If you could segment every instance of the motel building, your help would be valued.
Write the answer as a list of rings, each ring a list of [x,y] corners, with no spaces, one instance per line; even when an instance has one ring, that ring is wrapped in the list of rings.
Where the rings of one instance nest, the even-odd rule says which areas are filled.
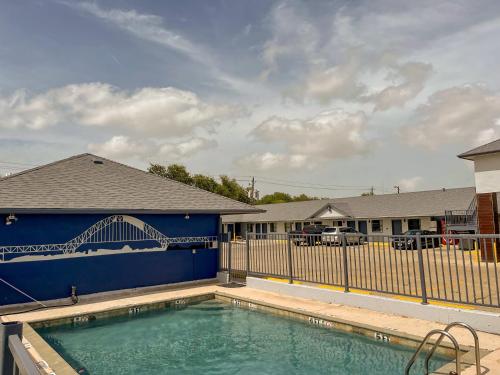
[[[264,205],[258,206],[266,212],[223,216],[223,231],[233,233],[234,237],[245,236],[247,232],[262,233],[282,233],[302,229],[305,224],[321,224],[331,226],[348,226],[368,235],[398,235],[408,230],[417,229],[439,232],[492,234],[499,233],[498,218],[498,197],[497,193],[500,189],[500,140],[495,141],[460,154],[459,158],[474,161],[475,187],[456,188],[404,193],[353,197]]]
[[[233,200],[106,159],[90,154],[83,154],[5,177],[0,179],[0,213],[2,220],[0,227],[0,306],[69,298],[75,299],[80,295],[215,278],[217,270],[217,242],[221,215],[259,212],[256,208]]]

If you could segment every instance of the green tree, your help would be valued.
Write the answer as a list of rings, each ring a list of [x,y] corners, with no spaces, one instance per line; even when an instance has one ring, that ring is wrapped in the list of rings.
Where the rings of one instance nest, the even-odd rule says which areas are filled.
[[[166,168],[163,166],[156,164],[151,164],[149,168],[148,167],[148,172],[159,175],[159,176],[168,178],[185,184],[192,185],[193,183],[193,179],[187,170],[185,166],[178,164],[171,164]]]
[[[274,193],[263,196],[258,202],[258,204],[265,204],[280,203],[284,203],[293,201],[293,199],[291,195],[287,193],[281,192],[274,192]]]
[[[236,179],[232,179],[227,176],[221,175],[220,177],[221,181],[217,193],[224,196],[246,203],[252,203],[252,199],[248,195],[247,190],[237,183]]]
[[[263,196],[256,204],[267,204],[282,203],[298,201],[303,201],[316,200],[320,198],[316,197],[308,196],[303,193],[297,196],[291,196],[290,194],[282,192],[276,192]]]
[[[209,176],[206,176],[201,174],[197,174],[192,177],[193,183],[193,185],[201,189],[209,191],[215,193],[217,193],[220,184],[213,178]]]

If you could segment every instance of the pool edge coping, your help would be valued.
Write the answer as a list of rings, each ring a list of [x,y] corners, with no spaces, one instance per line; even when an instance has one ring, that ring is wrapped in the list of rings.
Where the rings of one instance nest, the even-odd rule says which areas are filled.
[[[374,334],[380,333],[383,341],[383,336],[398,339],[390,345],[399,345],[413,349],[420,343],[423,337],[400,331],[347,320],[329,315],[307,310],[272,303],[265,301],[235,295],[228,292],[216,289],[212,292],[202,292],[183,297],[176,296],[148,303],[136,303],[116,308],[106,308],[95,312],[70,314],[61,318],[33,320],[25,323],[44,343],[31,343],[37,352],[46,360],[42,353],[46,353],[57,358],[57,362],[46,361],[57,375],[61,374],[65,375],[69,373],[78,374],[36,331],[34,327],[44,322],[59,322],[54,325],[71,323],[72,319],[85,316],[99,316],[99,318],[130,314],[130,308],[144,307],[148,310],[158,310],[166,308],[165,304],[180,301],[185,301],[179,304],[190,304],[213,299],[228,299],[232,301],[244,301],[247,306],[236,303],[232,304],[248,309],[251,304],[265,307],[261,311],[275,315],[285,315],[278,312],[286,312],[300,316],[304,320],[312,318],[319,321],[318,326],[323,322],[330,322],[333,326],[322,325],[327,328],[332,328],[342,332],[361,335],[374,338]],[[463,371],[474,363],[474,347],[461,345],[462,355],[462,362],[466,365]],[[433,374],[448,374],[449,369],[453,369],[455,364],[451,360]],[[480,348],[481,358],[494,351]],[[447,350],[453,349],[451,344],[446,342],[439,345]],[[411,341],[415,346],[407,345]],[[68,372],[69,367],[73,372]]]

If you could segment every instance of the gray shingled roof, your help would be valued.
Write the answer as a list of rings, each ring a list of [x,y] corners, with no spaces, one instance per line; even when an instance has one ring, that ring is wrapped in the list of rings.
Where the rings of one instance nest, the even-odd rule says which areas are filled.
[[[475,156],[493,153],[500,152],[500,139],[498,139],[494,141],[475,148],[458,155],[459,158],[473,160]]]
[[[475,187],[459,188],[395,194],[390,194],[367,196],[362,196],[324,200],[262,205],[257,206],[267,211],[264,213],[256,214],[230,215],[223,217],[223,222],[264,222],[287,221],[301,221],[310,219],[321,210],[329,205],[334,209],[346,213],[346,217],[360,218],[409,217],[434,216],[443,216],[446,210],[463,210],[467,209],[475,194]]]
[[[149,213],[235,213],[260,212],[255,207],[168,179],[160,177],[132,167],[90,154],[82,154],[12,175],[0,179],[0,212],[86,212]]]

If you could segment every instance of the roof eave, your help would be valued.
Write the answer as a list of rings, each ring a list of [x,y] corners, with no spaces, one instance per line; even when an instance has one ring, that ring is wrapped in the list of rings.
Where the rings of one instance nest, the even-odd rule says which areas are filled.
[[[263,213],[267,211],[259,209],[173,209],[169,210],[149,209],[112,209],[90,208],[0,208],[0,214],[8,214],[12,213],[23,214],[187,214],[219,214],[223,215],[236,214],[246,214]]]
[[[462,159],[474,161],[477,156],[481,156],[491,154],[500,153],[500,151],[486,151],[488,152],[483,152],[473,153],[469,154],[468,152],[457,155],[457,157]]]

